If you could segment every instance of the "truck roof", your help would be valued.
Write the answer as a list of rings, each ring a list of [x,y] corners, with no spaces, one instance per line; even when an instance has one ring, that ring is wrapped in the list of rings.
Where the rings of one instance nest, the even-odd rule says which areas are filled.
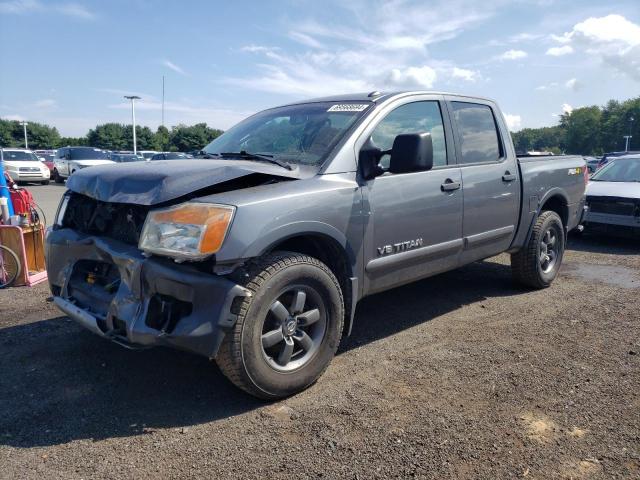
[[[493,100],[485,97],[467,95],[450,92],[435,91],[427,90],[409,90],[403,91],[382,92],[378,91],[336,95],[309,99],[299,101],[290,103],[290,105],[315,102],[357,101],[369,101],[378,103],[398,96],[402,96],[410,94],[415,95],[423,94],[440,95],[452,95],[474,99],[489,101],[493,102]]]

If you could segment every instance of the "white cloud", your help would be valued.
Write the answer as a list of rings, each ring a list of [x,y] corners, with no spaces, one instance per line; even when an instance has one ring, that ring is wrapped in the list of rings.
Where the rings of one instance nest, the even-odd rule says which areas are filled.
[[[428,66],[424,66],[420,67],[410,67],[404,70],[396,69],[392,69],[387,82],[395,86],[411,88],[415,87],[422,88],[431,89],[436,81],[437,75],[435,70]]]
[[[570,104],[564,103],[563,103],[561,107],[563,115],[564,114],[571,114],[573,110],[573,108]]]
[[[52,108],[57,106],[57,104],[56,100],[52,99],[41,99],[43,100],[36,101],[33,105],[37,108]]]
[[[565,82],[565,87],[573,91],[577,91],[581,89],[583,86],[583,84],[575,78],[571,78]]]
[[[498,57],[499,60],[516,60],[525,58],[528,56],[527,52],[526,52],[522,50],[511,49],[506,51],[500,55]]]
[[[520,129],[522,125],[522,120],[520,115],[505,114],[505,120],[510,131],[516,131]]]
[[[65,15],[74,17],[82,19],[90,20],[95,18],[95,14],[91,12],[84,6],[76,3],[66,3],[53,8],[57,11]]]
[[[11,114],[7,115],[2,115],[2,117],[4,120],[15,121],[24,121],[25,119],[26,118],[21,115],[17,114]]]
[[[82,5],[77,3],[64,3],[56,5],[47,5],[37,0],[9,0],[11,1],[0,2],[0,14],[18,14],[20,15],[32,13],[44,13],[53,12],[68,16],[86,20],[91,20],[95,18],[95,14]]]
[[[562,35],[553,35],[552,39],[562,45],[571,47],[576,51],[586,52],[591,57],[599,58],[603,62],[628,75],[634,79],[640,81],[640,25],[634,23],[619,15],[612,14],[602,17],[591,17],[582,22],[576,24],[570,32],[566,32]]]
[[[469,82],[473,82],[477,81],[480,77],[480,73],[477,71],[456,67],[453,67],[451,71],[451,77],[455,79],[461,79]]]
[[[12,1],[6,1],[0,3],[0,13],[11,14],[24,14],[33,12],[41,10],[45,7],[38,1],[34,0],[14,0]]]
[[[360,0],[348,2],[333,1],[323,5],[337,20],[330,22],[321,22],[316,15],[314,20],[294,19],[284,26],[289,38],[299,44],[292,48],[279,48],[260,45],[247,45],[239,50],[259,56],[254,65],[256,71],[237,77],[225,77],[220,81],[228,85],[297,97],[322,95],[346,92],[407,88],[432,89],[439,83],[452,84],[482,80],[481,72],[432,57],[429,46],[456,37],[465,30],[494,15],[497,10],[496,4],[480,5],[470,0],[433,0],[426,9],[423,2],[404,0],[391,0],[378,3],[375,9],[368,7]],[[451,10],[461,13],[452,17]]]
[[[574,51],[573,47],[569,45],[564,45],[562,46],[549,48],[546,52],[546,55],[555,56],[562,56],[573,53]]]
[[[169,60],[165,60],[161,63],[168,68],[182,75],[188,75],[182,68]]]
[[[301,32],[293,31],[289,33],[289,37],[297,42],[302,44],[302,45],[316,49],[324,48],[324,44],[320,42],[314,38]]]

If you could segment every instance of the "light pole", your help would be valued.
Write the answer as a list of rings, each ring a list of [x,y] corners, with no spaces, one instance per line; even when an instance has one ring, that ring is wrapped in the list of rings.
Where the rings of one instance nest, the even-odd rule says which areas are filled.
[[[25,149],[28,149],[28,144],[27,131],[27,127],[28,123],[29,122],[23,121],[19,124],[23,126],[24,134]]]
[[[132,111],[133,139],[133,149],[134,155],[137,154],[136,134],[135,113],[135,101],[136,99],[140,99],[141,97],[133,95],[131,96],[124,96],[124,98],[131,100]]]
[[[632,137],[631,132],[632,134],[632,125],[634,120],[635,120],[633,116],[629,116],[629,134],[624,136],[626,142],[625,145],[625,152],[629,151],[630,144],[630,140]]]

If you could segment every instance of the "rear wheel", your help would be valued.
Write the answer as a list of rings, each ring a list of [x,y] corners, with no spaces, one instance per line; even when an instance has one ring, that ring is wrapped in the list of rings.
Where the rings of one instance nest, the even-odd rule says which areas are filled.
[[[564,252],[565,242],[564,227],[558,214],[552,211],[544,211],[539,216],[534,227],[528,243],[522,249],[511,256],[512,272],[515,280],[525,285],[536,288],[547,288],[556,277],[560,268]]]
[[[319,378],[332,360],[341,338],[344,314],[343,299],[338,280],[327,266],[315,258],[296,253],[282,252],[268,255],[251,264],[246,270],[245,286],[253,295],[244,298],[239,308],[238,318],[233,330],[227,333],[221,346],[216,360],[222,372],[238,387],[255,396],[265,399],[274,399],[286,397],[305,389]]]

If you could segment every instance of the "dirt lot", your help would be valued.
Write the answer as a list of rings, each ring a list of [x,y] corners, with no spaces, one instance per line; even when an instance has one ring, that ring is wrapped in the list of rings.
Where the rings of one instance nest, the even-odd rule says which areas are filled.
[[[46,302],[46,286],[0,291],[0,478],[149,478],[153,477],[240,478],[517,478],[640,478],[640,317],[638,298],[640,287],[640,248],[636,242],[572,238],[560,279],[547,291],[526,291],[512,286],[506,255],[364,300],[358,308],[355,329],[326,373],[311,389],[285,401],[266,405],[238,391],[205,359],[169,350],[129,351],[85,332]]]

